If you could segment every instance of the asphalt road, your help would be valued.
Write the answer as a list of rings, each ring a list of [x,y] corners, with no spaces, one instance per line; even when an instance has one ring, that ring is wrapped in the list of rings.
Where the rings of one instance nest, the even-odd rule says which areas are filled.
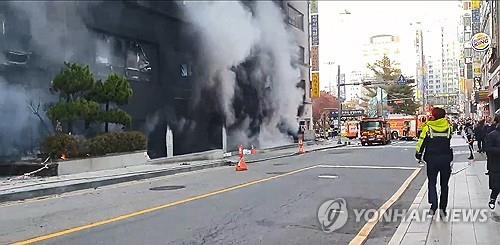
[[[61,195],[0,205],[0,245],[42,236],[41,244],[346,244],[353,239],[366,222],[355,221],[353,209],[378,209],[395,193],[418,166],[413,158],[415,142],[397,142],[392,145],[367,147],[351,146],[250,164],[248,172],[235,172],[233,167],[223,167],[127,183],[90,190],[68,193]],[[323,202],[338,198],[346,199],[349,216],[346,225],[330,234],[323,231],[317,217],[318,209]],[[368,238],[367,244],[387,244],[399,224],[395,222],[378,224]],[[408,208],[425,180],[424,171],[421,171],[393,207]]]

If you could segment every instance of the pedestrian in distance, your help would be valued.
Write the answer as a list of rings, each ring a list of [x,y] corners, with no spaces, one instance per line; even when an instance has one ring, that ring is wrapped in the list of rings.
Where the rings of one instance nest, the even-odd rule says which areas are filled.
[[[483,148],[486,153],[487,157],[487,174],[489,177],[489,189],[491,190],[490,199],[488,205],[491,209],[495,209],[495,202],[500,192],[500,109],[495,112],[494,123],[495,121],[496,125],[495,129],[488,134],[485,138],[485,142]]]
[[[428,190],[428,201],[431,205],[429,214],[434,215],[439,206],[442,215],[447,216],[446,209],[448,201],[448,184],[451,173],[451,163],[453,160],[453,152],[450,146],[450,142],[452,135],[452,128],[447,119],[445,118],[446,114],[445,110],[441,108],[436,107],[431,110],[431,119],[423,125],[422,130],[417,143],[415,156],[419,161],[423,158],[427,164]],[[440,177],[440,186],[441,192],[438,205],[437,188],[436,188],[438,173]]]
[[[482,147],[486,133],[485,120],[483,119],[481,120],[480,120],[474,128],[474,135],[476,142],[477,140],[478,152],[480,153],[484,152]]]
[[[468,158],[469,160],[473,160],[474,158],[473,154],[474,146],[473,148],[474,138],[474,131],[470,122],[466,122],[465,125],[464,132],[465,130],[465,138],[468,145],[470,154]]]

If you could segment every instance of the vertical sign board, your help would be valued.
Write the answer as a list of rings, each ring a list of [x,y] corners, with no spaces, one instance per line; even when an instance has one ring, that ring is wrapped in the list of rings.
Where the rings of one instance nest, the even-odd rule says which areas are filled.
[[[320,91],[319,68],[319,29],[318,6],[318,0],[310,0],[310,9],[311,15],[310,20],[311,50],[310,48],[311,66],[311,72],[312,70],[311,79],[311,98],[320,98]]]
[[[320,90],[319,77],[319,73],[317,72],[313,72],[315,73],[312,73],[311,92],[311,97],[314,98],[319,98],[320,96]]]
[[[472,35],[474,35],[480,32],[480,10],[478,9],[473,9],[472,12]]]
[[[311,0],[310,5],[311,3],[311,14],[317,14],[318,12],[318,1],[316,0]]]
[[[319,33],[318,18],[318,14],[315,14],[311,16],[311,42],[312,46],[316,46],[319,45]]]
[[[471,5],[471,9],[473,10],[480,9],[481,4],[481,0],[472,0]]]
[[[314,46],[312,47],[311,48],[311,69],[313,72],[317,71],[315,72],[319,71],[319,53],[318,46]]]

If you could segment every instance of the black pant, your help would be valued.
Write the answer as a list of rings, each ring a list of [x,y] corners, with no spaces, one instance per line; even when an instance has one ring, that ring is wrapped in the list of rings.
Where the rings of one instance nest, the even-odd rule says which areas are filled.
[[[500,192],[500,172],[495,172],[489,171],[489,188],[491,189],[491,193],[490,198],[496,200]]]
[[[473,152],[474,147],[473,146],[473,142],[470,142],[468,148],[469,146],[470,156],[468,157],[473,158],[474,157]]]
[[[441,192],[439,202],[439,208],[444,210],[447,206],[448,198],[448,184],[450,177],[451,173],[451,169],[450,162],[442,161],[429,161],[428,159],[427,164],[428,190],[428,201],[431,205],[431,209],[436,210],[438,207],[437,188],[436,190],[437,178],[439,172],[440,178],[440,186]]]
[[[478,151],[481,152],[482,152],[483,139],[477,139]]]

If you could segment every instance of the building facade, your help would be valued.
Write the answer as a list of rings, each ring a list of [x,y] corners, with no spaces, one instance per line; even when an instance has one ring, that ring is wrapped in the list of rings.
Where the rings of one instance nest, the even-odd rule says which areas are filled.
[[[382,59],[385,55],[390,58],[392,66],[396,68],[401,68],[401,46],[399,37],[392,35],[383,34],[381,35],[377,35],[370,37],[369,42],[364,45],[363,54],[363,64],[372,64],[377,61]],[[366,74],[370,76],[373,74]]]
[[[347,83],[352,84],[348,86],[344,86],[345,90],[345,100],[348,102],[352,102],[357,101],[361,98],[362,94],[362,89],[361,91],[362,85],[362,81],[364,76],[362,72],[360,71],[353,71],[349,74],[348,78],[349,82]],[[356,84],[358,85],[353,85]]]
[[[479,3],[467,1],[463,1],[464,9],[470,7],[471,11],[479,11],[480,21],[480,31],[489,35],[491,39],[491,44],[487,51],[479,52],[475,52],[475,58],[476,58],[480,68],[479,73],[474,77],[475,81],[474,88],[475,88],[474,101],[476,103],[478,115],[482,117],[493,116],[493,113],[500,108],[499,88],[500,80],[500,16],[500,1],[480,1]]]
[[[174,155],[222,148],[224,118],[217,106],[217,97],[208,91],[196,92],[195,88],[203,76],[203,53],[197,33],[190,31],[192,26],[181,10],[182,1],[136,1],[62,2],[0,2],[0,108],[1,121],[0,126],[0,162],[5,159],[18,159],[22,156],[36,154],[41,138],[49,134],[52,126],[45,115],[47,107],[58,100],[57,94],[50,90],[52,80],[66,61],[89,65],[97,78],[101,79],[113,72],[124,76],[130,81],[134,94],[127,105],[120,106],[133,117],[131,129],[144,132],[148,138],[148,154],[153,158],[166,156],[166,131],[169,126],[173,131]],[[309,76],[309,33],[308,2],[286,2],[278,1],[278,5],[282,11],[283,22],[288,23],[287,30],[292,31],[297,45],[297,55],[300,73],[297,85],[304,93],[302,103],[297,112],[297,122],[307,126],[312,119]],[[242,86],[244,96],[254,99],[255,91]],[[241,104],[249,103],[246,97],[235,103],[235,109],[241,109]],[[191,102],[194,97],[203,97],[203,103],[194,106]],[[40,106],[40,111],[27,110],[28,104]],[[253,3],[243,2],[249,6]]]
[[[280,1],[282,5],[282,8],[286,14],[288,23],[297,43],[297,45],[300,69],[300,85],[304,90],[305,93],[303,99],[304,103],[299,109],[299,114],[298,119],[301,125],[302,125],[308,130],[313,130],[312,111],[311,89],[310,66],[310,29],[309,25],[310,13],[310,5],[309,1]]]

